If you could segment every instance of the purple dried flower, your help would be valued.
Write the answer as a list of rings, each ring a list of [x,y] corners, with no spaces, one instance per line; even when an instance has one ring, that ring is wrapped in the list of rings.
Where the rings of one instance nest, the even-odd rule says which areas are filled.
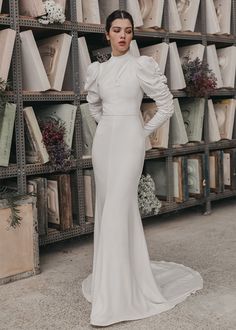
[[[187,87],[186,86],[186,91],[189,96],[198,97],[204,97],[216,89],[217,83],[217,79],[213,71],[209,67],[208,63],[202,61],[197,57],[196,59],[191,61],[188,57],[182,65],[184,75]]]
[[[44,143],[47,149],[50,158],[50,162],[55,170],[67,170],[71,164],[71,150],[65,142],[65,127],[64,123],[59,120],[52,118],[48,118],[45,120],[39,120],[40,130],[41,128]]]

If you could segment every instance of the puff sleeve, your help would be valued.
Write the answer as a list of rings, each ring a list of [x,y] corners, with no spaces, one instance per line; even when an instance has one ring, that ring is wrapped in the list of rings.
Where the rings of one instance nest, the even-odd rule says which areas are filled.
[[[137,77],[139,81],[142,91],[155,101],[157,107],[157,111],[153,117],[148,122],[144,124],[144,134],[146,137],[158,128],[167,120],[171,117],[174,111],[173,100],[173,96],[170,91],[167,85],[167,81],[166,76],[162,74],[156,61],[152,57],[144,56],[140,56],[137,61]]]
[[[101,118],[102,112],[102,101],[100,97],[98,92],[97,79],[98,76],[100,63],[96,61],[92,63],[88,66],[86,79],[85,84],[85,89],[88,93],[86,99],[89,104],[89,108],[91,115],[95,120],[98,123]]]

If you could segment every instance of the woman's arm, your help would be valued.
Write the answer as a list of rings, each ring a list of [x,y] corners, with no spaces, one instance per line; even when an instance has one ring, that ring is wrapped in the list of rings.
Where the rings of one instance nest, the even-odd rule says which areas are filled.
[[[157,63],[153,58],[146,56],[140,56],[137,61],[137,76],[141,87],[144,93],[145,93],[151,98],[155,101],[157,107],[157,111],[153,118],[148,121],[144,126],[145,136],[149,135],[163,124],[167,120],[171,117],[174,111],[173,96],[170,91],[167,85],[167,80],[165,76],[161,72]]]
[[[98,92],[97,79],[98,76],[100,63],[98,62],[94,62],[89,65],[87,72],[87,76],[85,84],[85,89],[88,93],[86,99],[89,104],[89,108],[91,116],[94,118],[97,123],[98,123],[101,118],[102,112],[102,101],[100,97]]]

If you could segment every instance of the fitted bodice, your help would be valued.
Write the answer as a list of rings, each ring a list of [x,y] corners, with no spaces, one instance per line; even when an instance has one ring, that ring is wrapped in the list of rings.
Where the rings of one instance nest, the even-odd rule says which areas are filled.
[[[140,107],[143,96],[143,92],[140,86],[136,73],[136,67],[137,59],[128,52],[124,55],[118,56],[112,56],[108,61],[101,64],[99,70],[97,81],[99,94],[102,101],[103,115],[139,115],[140,111]]]
[[[98,123],[103,115],[138,115],[142,118],[140,110],[141,100],[145,92],[150,98],[154,99],[158,110],[152,119],[145,123],[144,128],[145,136],[147,136],[160,126],[172,115],[174,110],[173,103],[173,97],[166,84],[166,78],[161,72],[158,65],[153,58],[146,56],[135,57],[128,50],[124,55],[118,56],[113,56],[105,63],[93,62],[88,68],[85,88],[88,92],[87,99],[91,114]]]

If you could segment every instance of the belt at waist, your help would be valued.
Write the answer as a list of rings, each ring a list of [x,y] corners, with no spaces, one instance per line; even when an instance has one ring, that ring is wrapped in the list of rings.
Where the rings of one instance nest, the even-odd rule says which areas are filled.
[[[140,116],[138,113],[136,114],[102,114],[102,116]]]

